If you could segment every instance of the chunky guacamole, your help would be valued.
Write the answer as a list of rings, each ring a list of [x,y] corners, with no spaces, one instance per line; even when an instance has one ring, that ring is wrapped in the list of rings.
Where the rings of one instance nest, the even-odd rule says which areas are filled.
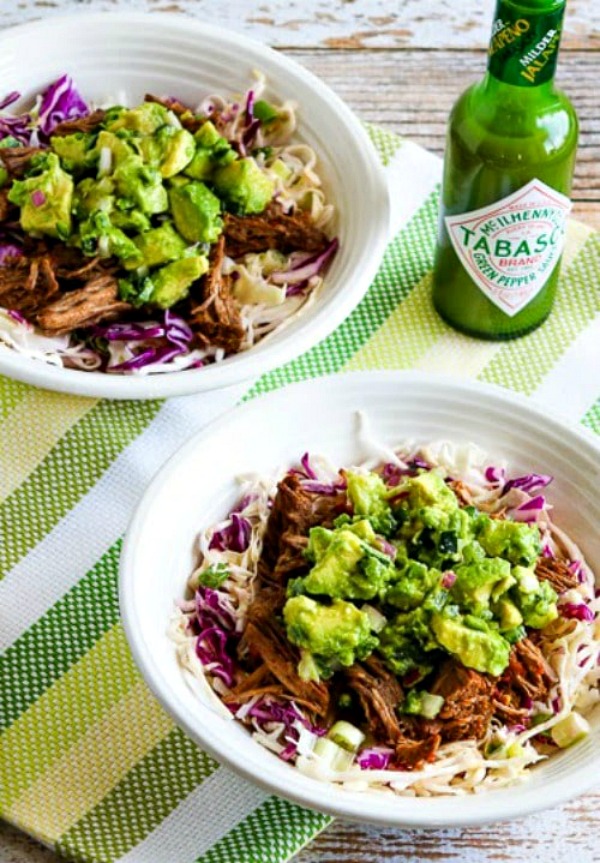
[[[542,550],[538,525],[492,517],[473,506],[463,506],[440,469],[420,469],[416,475],[405,477],[400,483],[389,488],[377,472],[347,473],[347,493],[353,514],[341,514],[331,528],[312,527],[305,554],[311,568],[307,574],[290,582],[283,614],[288,640],[303,651],[299,675],[316,681],[375,652],[392,672],[414,684],[425,677],[449,655],[468,668],[498,677],[507,669],[512,645],[524,638],[528,629],[542,629],[557,617],[557,595],[547,581],[540,581],[534,571]]]
[[[58,238],[87,255],[102,258],[116,258],[129,273],[118,281],[121,298],[132,304],[169,308],[186,297],[192,284],[208,269],[208,247],[217,241],[223,230],[223,212],[227,210],[243,215],[262,213],[273,196],[276,187],[251,157],[241,157],[207,118],[193,135],[164,104],[148,101],[134,108],[111,107],[94,130],[50,137],[48,148],[32,159],[25,179],[11,182],[7,199],[19,207],[20,226],[29,236]]]

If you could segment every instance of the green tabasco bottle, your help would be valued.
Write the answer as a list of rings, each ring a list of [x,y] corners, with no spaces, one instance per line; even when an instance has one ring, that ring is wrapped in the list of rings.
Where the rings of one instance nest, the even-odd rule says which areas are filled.
[[[567,216],[571,207],[569,199],[577,146],[578,122],[572,103],[553,84],[566,0],[498,0],[485,79],[469,88],[453,107],[449,125],[442,194],[440,228],[434,273],[433,300],[438,313],[451,325],[468,334],[489,339],[507,339],[523,335],[540,325],[550,313],[556,290]]]

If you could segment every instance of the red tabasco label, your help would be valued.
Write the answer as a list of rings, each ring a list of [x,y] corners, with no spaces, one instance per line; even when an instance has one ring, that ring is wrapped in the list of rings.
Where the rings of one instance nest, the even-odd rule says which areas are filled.
[[[517,192],[485,208],[455,216],[446,217],[445,222],[454,248],[467,272],[480,289],[493,303],[510,317],[522,310],[541,290],[557,265],[563,251],[566,221],[572,205],[568,198],[535,178]]]

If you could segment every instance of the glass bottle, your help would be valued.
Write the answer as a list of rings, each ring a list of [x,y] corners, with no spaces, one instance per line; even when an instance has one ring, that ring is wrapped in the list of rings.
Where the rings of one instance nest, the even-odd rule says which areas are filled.
[[[578,128],[576,112],[567,96],[555,88],[554,79],[566,0],[498,0],[489,53],[488,71],[483,80],[467,89],[455,104],[450,118],[446,149],[438,241],[433,282],[433,302],[439,314],[457,330],[486,339],[508,339],[520,336],[539,326],[550,313],[556,291],[577,148]]]

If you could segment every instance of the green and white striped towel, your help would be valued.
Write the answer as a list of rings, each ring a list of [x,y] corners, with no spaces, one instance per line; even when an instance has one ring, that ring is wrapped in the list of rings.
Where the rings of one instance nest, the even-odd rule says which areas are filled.
[[[120,541],[130,515],[151,475],[184,440],[228,406],[293,381],[339,371],[377,368],[442,370],[510,387],[561,410],[600,433],[600,237],[581,225],[571,222],[560,293],[552,316],[544,326],[524,339],[506,343],[477,342],[454,333],[436,316],[430,304],[429,283],[435,237],[439,161],[424,151],[372,126],[369,131],[397,189],[394,195],[397,231],[368,295],[339,329],[313,350],[248,387],[164,402],[122,403],[61,396],[0,378],[0,790],[0,815],[75,861],[142,863],[283,863],[329,823],[329,818],[264,794],[214,762],[187,739],[158,706],[133,665],[119,621],[116,588]]]

